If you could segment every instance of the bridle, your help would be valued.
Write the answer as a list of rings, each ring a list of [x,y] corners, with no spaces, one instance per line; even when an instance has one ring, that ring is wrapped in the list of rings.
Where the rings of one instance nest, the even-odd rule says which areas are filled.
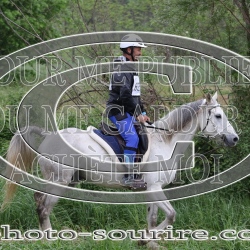
[[[205,127],[200,131],[203,132],[204,132],[207,127],[210,121],[215,129],[215,125],[211,120],[211,113],[212,109],[217,108],[215,107],[220,107],[220,104],[215,104],[217,105],[200,105],[203,106],[209,107],[207,106],[211,106],[213,107],[208,110],[208,115]]]
[[[208,110],[208,115],[205,127],[201,130],[201,133],[200,133],[202,137],[204,137],[208,139],[212,138],[216,138],[216,137],[222,141],[224,141],[225,137],[227,133],[225,133],[225,128],[226,130],[229,125],[230,127],[230,123],[228,122],[227,121],[227,126],[223,127],[221,131],[218,132],[214,135],[206,135],[203,133],[206,129],[210,121],[211,123],[216,130],[216,125],[214,123],[211,119],[211,113],[212,109],[217,108],[215,107],[220,107],[220,104],[217,104],[213,105],[202,105],[207,107],[210,106],[212,107]]]

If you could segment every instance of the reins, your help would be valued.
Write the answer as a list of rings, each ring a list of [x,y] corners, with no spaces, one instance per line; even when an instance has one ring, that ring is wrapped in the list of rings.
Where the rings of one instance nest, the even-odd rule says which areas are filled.
[[[216,137],[214,136],[205,135],[203,132],[207,127],[211,118],[211,110],[215,108],[220,106],[220,104],[215,104],[217,105],[210,105],[211,106],[213,107],[208,110],[208,114],[207,121],[205,127],[200,131],[202,132],[191,134],[193,133],[188,133],[188,135],[192,135],[201,137],[209,139],[213,137]],[[151,128],[154,129],[168,132],[172,133],[176,133],[185,134],[187,133],[182,133],[179,131],[175,131],[163,128],[157,127],[153,125],[155,123],[153,122],[148,121],[146,122],[150,125],[147,125],[143,124],[141,125],[147,128]],[[205,105],[205,106],[209,106],[209,105]]]
[[[159,127],[144,125],[144,124],[141,126],[148,128],[152,128],[152,129],[164,131],[172,133],[186,134],[188,133],[186,133],[182,133],[179,131],[170,130],[163,128],[159,128]],[[189,133],[188,134],[189,135],[200,136],[198,137],[209,138],[214,136],[207,136],[203,134],[197,133]],[[150,122],[146,122],[149,124],[153,124],[152,122],[148,123]]]

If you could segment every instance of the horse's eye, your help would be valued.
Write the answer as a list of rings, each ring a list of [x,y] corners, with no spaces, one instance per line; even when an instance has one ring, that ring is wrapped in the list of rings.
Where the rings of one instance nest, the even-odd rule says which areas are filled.
[[[221,114],[216,114],[215,117],[219,119],[221,118]]]

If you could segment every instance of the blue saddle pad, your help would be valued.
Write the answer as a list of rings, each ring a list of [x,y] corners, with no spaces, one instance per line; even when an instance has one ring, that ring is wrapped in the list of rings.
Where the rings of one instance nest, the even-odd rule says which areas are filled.
[[[105,141],[106,141],[113,150],[115,153],[115,154],[119,156],[120,157],[118,157],[121,162],[121,155],[125,154],[124,153],[124,150],[120,144],[119,143],[116,137],[114,136],[108,135],[104,135],[101,131],[101,130],[96,129],[92,130]]]

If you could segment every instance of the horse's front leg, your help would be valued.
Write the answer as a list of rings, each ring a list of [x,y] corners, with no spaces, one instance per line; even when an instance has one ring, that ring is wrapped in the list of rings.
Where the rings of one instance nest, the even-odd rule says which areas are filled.
[[[148,197],[150,201],[155,201],[155,203],[152,203],[148,205],[148,213],[147,217],[148,223],[148,229],[160,230],[164,230],[168,225],[172,225],[175,220],[176,213],[173,207],[167,199],[162,189],[158,187],[153,187],[153,185],[150,189],[151,192],[148,193]],[[166,216],[164,220],[157,226],[157,220],[158,208],[160,208],[164,212]]]
[[[141,240],[138,245],[144,245],[146,244],[149,249],[166,249],[163,247],[159,247],[158,243],[157,243],[162,234],[164,233],[164,229],[166,229],[168,225],[172,225],[175,220],[175,217],[176,213],[174,209],[170,203],[167,199],[162,190],[163,189],[156,188],[158,189],[150,189],[151,193],[150,191],[147,195],[149,201],[156,201],[153,203],[149,203],[147,207],[147,215],[148,229],[147,238],[149,239]],[[158,225],[157,224],[158,212],[158,208],[162,209],[164,212],[166,216],[164,220]],[[153,239],[153,235],[159,239]],[[152,233],[154,230],[154,234]]]
[[[149,203],[147,206],[147,216],[148,230],[155,228],[157,225],[158,211],[158,207],[157,205],[153,203]]]
[[[156,227],[154,229],[158,230],[162,230],[166,229],[168,225],[172,225],[174,223],[176,215],[176,212],[173,207],[170,203],[170,202],[166,200],[162,202],[158,202],[157,205],[159,208],[163,210],[166,216],[164,220]]]

